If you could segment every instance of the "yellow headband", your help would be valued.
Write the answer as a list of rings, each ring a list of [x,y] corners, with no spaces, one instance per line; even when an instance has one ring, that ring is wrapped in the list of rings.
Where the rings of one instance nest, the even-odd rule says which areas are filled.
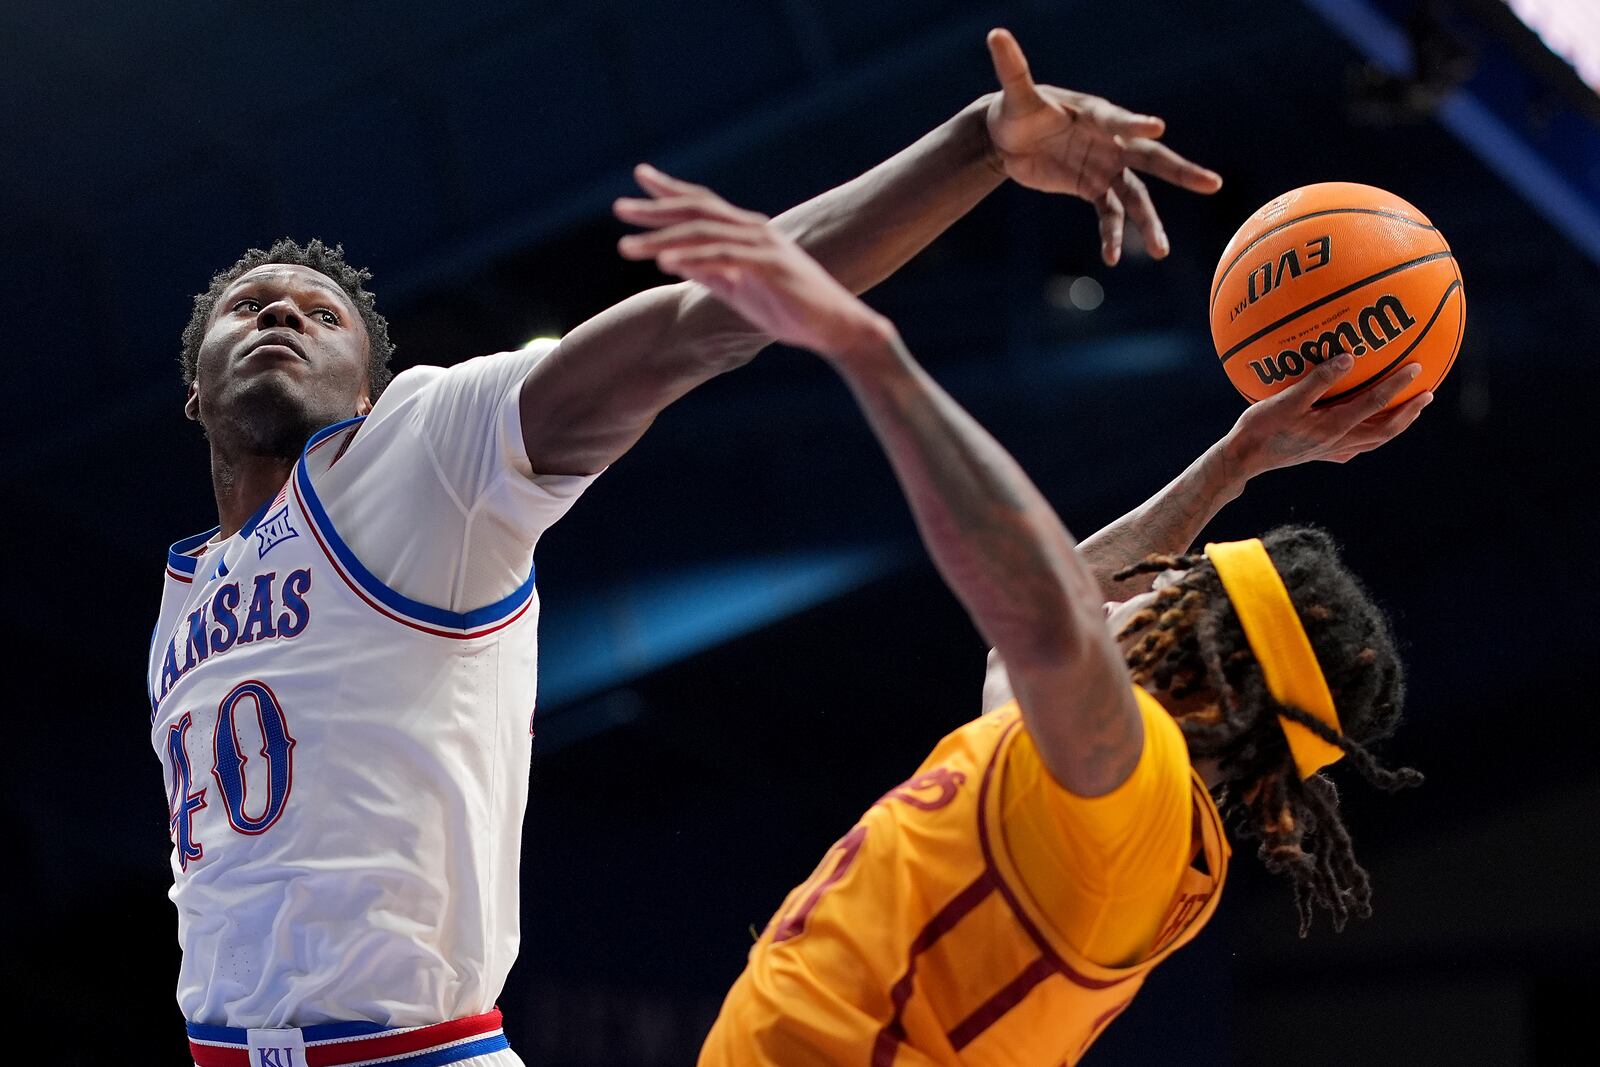
[[[1205,555],[1210,559],[1234,607],[1250,647],[1261,668],[1268,689],[1278,704],[1297,707],[1339,732],[1341,727],[1330,691],[1292,601],[1262,542],[1258,538],[1244,541],[1206,544]],[[1278,717],[1299,773],[1303,779],[1343,757],[1343,751],[1293,720]]]

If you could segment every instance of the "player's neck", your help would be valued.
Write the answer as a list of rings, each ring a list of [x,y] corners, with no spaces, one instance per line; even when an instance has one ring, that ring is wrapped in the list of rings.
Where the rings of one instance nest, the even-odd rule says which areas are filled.
[[[237,454],[217,448],[214,443],[211,452],[211,470],[221,538],[228,538],[237,533],[256,511],[276,494],[288,478],[296,461],[292,458],[254,454]]]

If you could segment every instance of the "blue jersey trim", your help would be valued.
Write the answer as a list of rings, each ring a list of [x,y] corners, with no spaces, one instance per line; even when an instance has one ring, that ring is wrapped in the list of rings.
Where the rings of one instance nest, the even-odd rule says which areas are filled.
[[[191,1039],[208,1042],[247,1044],[248,1038],[246,1030],[190,1022],[186,1022],[187,1036]]]
[[[206,543],[220,531],[220,527],[214,527],[207,531],[178,541],[169,548],[168,559],[168,566],[174,570],[187,575],[193,575],[197,567],[198,559],[188,554]]]
[[[303,1039],[308,1042],[367,1036],[385,1032],[395,1028],[369,1022],[339,1022],[322,1024],[301,1028]],[[192,1023],[186,1023],[188,1037],[198,1041],[248,1045],[248,1031],[244,1029]]]
[[[534,570],[530,560],[530,574],[517,589],[498,602],[462,614],[413,600],[387,586],[363,565],[338,534],[312,486],[307,458],[311,450],[331,435],[362,421],[362,416],[329,426],[312,436],[293,474],[306,507],[340,565],[352,579],[376,600],[395,611],[429,624],[460,630],[473,630],[498,621],[512,614],[528,600],[535,586]]]
[[[209,541],[220,531],[220,526],[214,526],[209,530],[180,540],[169,547],[168,566],[183,574],[192,576],[197,568],[198,558],[189,554]],[[272,500],[270,500],[263,503],[235,536],[248,538],[259,524]]]
[[[396,1067],[438,1067],[498,1051],[509,1050],[509,1043],[504,1034],[500,1033],[448,1048],[426,1052],[413,1056],[404,1056],[388,1062]]]

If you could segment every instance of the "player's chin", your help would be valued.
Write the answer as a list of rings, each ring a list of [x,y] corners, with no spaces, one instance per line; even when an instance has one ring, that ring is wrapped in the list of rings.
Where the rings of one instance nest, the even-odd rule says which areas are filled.
[[[225,392],[227,405],[245,411],[250,411],[259,406],[271,409],[290,409],[307,406],[311,389],[302,368],[280,362],[249,367],[241,366],[236,369]]]
[[[343,420],[353,411],[354,403],[343,404],[293,373],[265,372],[240,376],[232,382],[220,405],[239,442],[257,454],[297,457],[311,435],[321,428]]]

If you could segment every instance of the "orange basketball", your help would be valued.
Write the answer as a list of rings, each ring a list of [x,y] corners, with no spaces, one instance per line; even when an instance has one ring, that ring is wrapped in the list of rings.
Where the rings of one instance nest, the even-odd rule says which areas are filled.
[[[1437,386],[1452,366],[1461,345],[1465,314],[1464,295],[1456,260],[1440,232],[1410,203],[1384,190],[1355,183],[1333,182],[1305,186],[1275,198],[1251,216],[1228,243],[1217,268],[1210,296],[1210,319],[1214,344],[1230,381],[1249,401],[1261,400],[1291,385],[1315,366],[1344,351],[1354,354],[1356,363],[1319,403],[1330,403],[1360,394],[1411,361],[1421,364],[1423,372],[1391,401],[1390,408]]]

